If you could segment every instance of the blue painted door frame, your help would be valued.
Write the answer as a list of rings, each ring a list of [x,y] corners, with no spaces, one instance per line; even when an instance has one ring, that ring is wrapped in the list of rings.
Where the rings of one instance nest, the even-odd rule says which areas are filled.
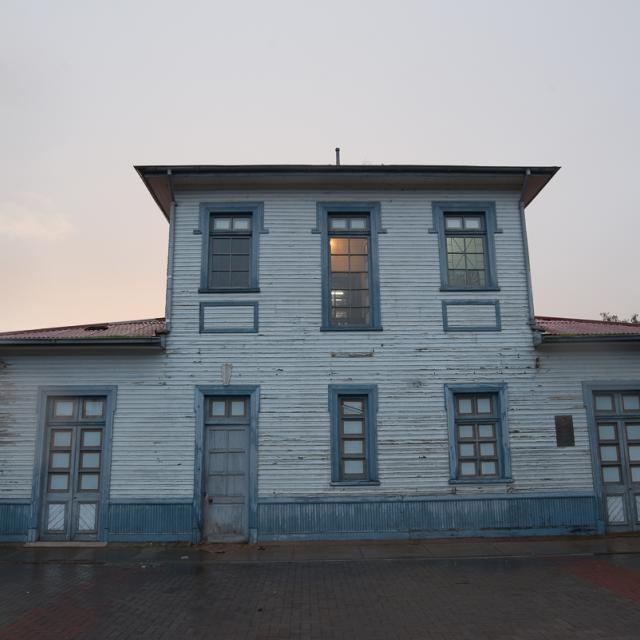
[[[254,544],[257,540],[257,498],[258,478],[257,455],[259,403],[259,395],[260,387],[253,385],[232,385],[226,386],[197,386],[195,392],[196,438],[194,469],[193,524],[192,539],[193,544],[201,542],[203,537],[203,510],[205,465],[204,460],[205,430],[205,402],[207,397],[216,396],[248,396],[250,411],[249,436],[249,477],[248,528],[249,542]]]

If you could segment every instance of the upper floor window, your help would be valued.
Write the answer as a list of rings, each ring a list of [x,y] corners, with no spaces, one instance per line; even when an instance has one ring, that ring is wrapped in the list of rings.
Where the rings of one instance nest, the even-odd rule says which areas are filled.
[[[493,236],[496,232],[495,223],[495,208],[493,203],[433,203],[434,226],[440,241],[440,261],[442,290],[495,290],[497,286],[495,271],[495,252]]]
[[[259,233],[266,233],[262,227],[262,203],[214,203],[201,205],[201,231],[203,235],[203,250],[200,292],[242,292],[258,290],[258,267]]]
[[[380,329],[377,252],[377,235],[379,231],[379,205],[347,203],[343,204],[318,204],[318,229],[323,235],[322,261],[323,265],[322,310],[322,330],[373,330]]]
[[[451,482],[467,481],[476,482],[510,480],[510,465],[505,405],[506,401],[506,385],[482,385],[454,386],[446,385],[448,419],[449,423]]]

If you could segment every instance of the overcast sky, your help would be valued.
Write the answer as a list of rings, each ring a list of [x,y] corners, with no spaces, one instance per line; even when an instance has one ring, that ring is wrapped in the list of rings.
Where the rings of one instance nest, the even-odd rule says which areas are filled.
[[[640,187],[640,1],[490,1],[227,1],[2,0],[0,10],[0,330],[163,316],[167,224],[133,169],[132,164],[332,163],[334,146],[342,146],[344,163],[396,163],[562,165],[561,170],[527,211],[536,312],[543,315],[595,317],[603,310],[627,316],[640,310],[638,254]]]

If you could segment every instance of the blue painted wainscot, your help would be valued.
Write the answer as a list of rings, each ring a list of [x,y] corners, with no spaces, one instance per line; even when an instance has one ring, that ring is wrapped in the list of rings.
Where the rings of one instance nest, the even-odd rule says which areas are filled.
[[[26,501],[10,501],[0,503],[0,541],[13,542],[27,542],[31,510],[31,500]]]
[[[592,494],[537,494],[517,495],[504,493],[487,496],[431,496],[368,498],[361,497],[262,499],[258,502],[259,536],[261,541],[320,539],[331,540],[354,539],[402,539],[465,536],[513,536],[603,533],[603,525],[598,516],[596,497]]]

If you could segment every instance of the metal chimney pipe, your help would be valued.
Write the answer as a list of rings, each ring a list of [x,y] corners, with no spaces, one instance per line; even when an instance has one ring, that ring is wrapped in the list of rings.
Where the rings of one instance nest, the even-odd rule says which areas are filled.
[[[335,148],[336,158],[336,166],[340,166],[340,148],[338,147]]]

